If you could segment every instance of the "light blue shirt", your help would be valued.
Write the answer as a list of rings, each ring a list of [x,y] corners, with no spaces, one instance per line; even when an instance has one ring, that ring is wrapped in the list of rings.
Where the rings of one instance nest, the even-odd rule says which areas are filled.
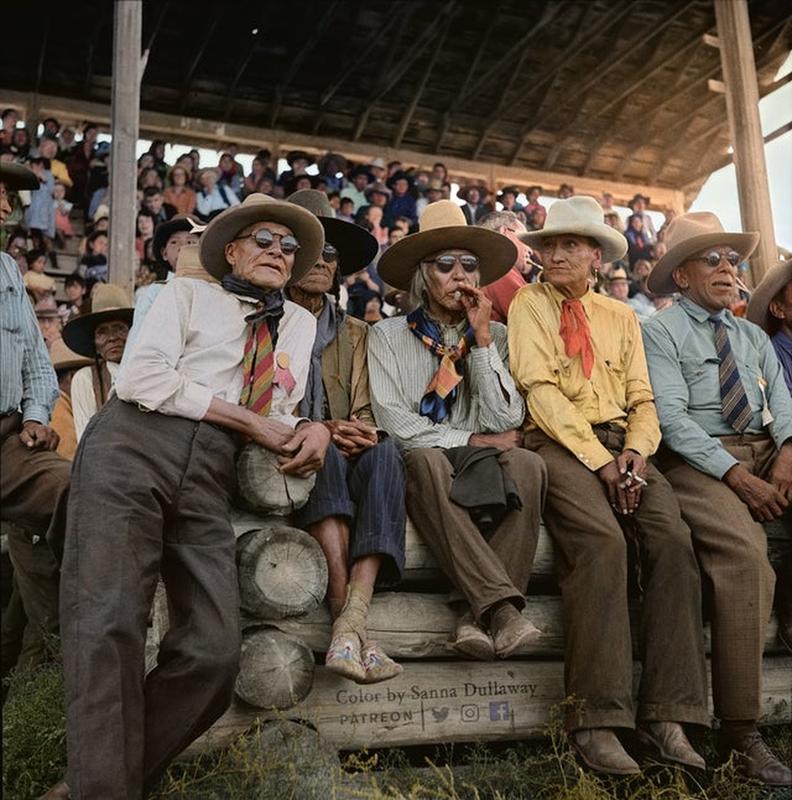
[[[132,326],[129,331],[121,363],[123,365],[125,362],[127,353],[131,352],[132,346],[140,331],[145,317],[166,284],[172,280],[175,276],[174,271],[168,271],[167,275],[164,282],[160,281],[153,283],[143,287],[137,291],[135,299],[135,306]]]
[[[720,360],[717,355],[710,312],[686,298],[682,298],[672,306],[656,314],[642,326],[646,356],[664,443],[695,468],[718,479],[738,462],[724,447],[717,437],[737,434],[723,419],[719,372]],[[756,325],[723,310],[717,314],[726,327],[738,371],[754,416],[745,433],[769,433],[778,447],[792,437],[792,398],[786,386],[781,367],[769,337]],[[766,399],[767,410],[775,420],[765,427],[762,422]]]
[[[24,422],[33,421],[48,424],[53,406],[59,395],[57,378],[31,304],[28,299],[17,263],[8,254],[0,252],[0,414],[5,415],[21,410]]]

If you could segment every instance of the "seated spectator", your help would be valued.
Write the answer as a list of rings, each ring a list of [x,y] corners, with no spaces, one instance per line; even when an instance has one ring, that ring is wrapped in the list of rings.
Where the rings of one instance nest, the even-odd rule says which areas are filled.
[[[389,229],[388,240],[388,246],[392,245],[404,238],[408,234],[402,227],[398,226],[394,226]]]
[[[81,369],[75,374],[71,384],[71,399],[76,437],[79,442],[91,418],[107,401],[120,366],[133,316],[133,310],[123,289],[110,283],[98,286],[92,297],[90,313],[83,314],[69,321],[63,330],[63,340],[72,351],[85,358],[91,359],[94,363]]]
[[[437,177],[431,177],[428,182],[423,196],[419,198],[416,204],[416,213],[420,216],[427,206],[444,198],[443,191],[443,183]]]
[[[610,225],[621,232],[624,233],[624,224],[619,213],[614,206],[614,198],[612,193],[605,191],[602,196],[601,206],[605,215],[605,223]]]
[[[161,189],[157,187],[149,187],[144,190],[143,194],[142,209],[150,213],[154,221],[155,225],[166,221],[172,217],[176,212],[173,206],[165,203]]]
[[[544,520],[558,549],[565,650],[565,693],[578,701],[566,710],[570,743],[590,768],[607,774],[640,774],[641,769],[623,747],[613,729],[638,727],[641,740],[658,750],[662,758],[703,770],[706,763],[688,742],[682,724],[708,725],[706,668],[701,611],[701,583],[690,534],[668,483],[650,461],[661,439],[637,318],[624,304],[591,292],[591,279],[601,263],[620,260],[628,247],[624,236],[604,224],[602,208],[592,197],[580,196],[553,203],[544,229],[526,234],[527,244],[541,251],[544,265],[543,282],[523,288],[513,302],[508,324],[512,374],[530,410],[524,444],[543,459],[549,476]],[[628,547],[625,534],[630,535],[634,519],[641,545],[642,622],[639,649],[643,666],[638,707],[634,705],[634,669],[628,606]]]
[[[384,160],[380,157],[376,157],[364,166],[371,177],[373,181],[381,184],[386,182],[389,175],[387,166]]]
[[[30,192],[30,203],[25,212],[25,224],[37,248],[44,250],[48,253],[52,248],[52,241],[55,235],[55,213],[53,202],[54,179],[50,169],[49,160],[41,157],[36,157],[30,160],[30,168],[39,181],[39,189]]]
[[[50,295],[36,302],[34,308],[37,323],[49,351],[54,342],[62,337],[63,325],[63,319],[59,311],[53,295]]]
[[[419,306],[407,316],[387,319],[369,329],[369,367],[373,410],[378,423],[407,450],[407,507],[412,519],[459,593],[453,596],[459,617],[452,647],[462,654],[477,659],[506,658],[541,634],[521,613],[535,551],[544,499],[545,473],[540,458],[520,448],[524,404],[509,374],[505,326],[490,322],[490,302],[478,286],[495,281],[509,270],[517,258],[516,247],[505,237],[485,228],[466,226],[462,211],[453,201],[440,201],[426,208],[417,233],[406,237],[381,255],[380,270],[390,286],[411,292]]]
[[[638,216],[642,221],[642,225],[641,229],[645,238],[650,244],[654,244],[657,240],[657,236],[651,216],[645,211],[650,202],[650,198],[637,192],[628,204],[632,212],[632,217]],[[629,218],[628,220],[628,228],[629,226]]]
[[[154,216],[149,210],[144,208],[139,211],[137,215],[135,246],[137,257],[142,262],[147,262],[145,247],[145,243],[153,237],[154,232],[157,222]]]
[[[243,180],[238,171],[238,165],[230,153],[224,152],[220,157],[218,167],[220,175],[218,183],[228,188],[238,198],[242,195]]]
[[[165,149],[166,143],[160,139],[154,139],[151,144],[148,153],[151,157],[151,162],[150,166],[155,169],[161,181],[164,182],[166,176],[169,168],[165,160]]]
[[[527,231],[537,231],[543,229],[547,216],[547,210],[543,205],[537,204],[530,214],[527,220],[526,227]]]
[[[647,319],[656,313],[655,296],[648,290],[647,281],[652,269],[651,262],[640,258],[636,263],[632,272],[634,280],[630,283],[628,304],[636,311],[640,321]]]
[[[377,241],[380,246],[386,245],[388,238],[388,229],[382,225],[383,217],[383,207],[375,205],[369,205],[361,208],[355,219],[356,224],[367,228]]]
[[[629,292],[630,286],[626,271],[621,268],[616,268],[611,271],[606,283],[608,296],[620,302],[629,304]]]
[[[379,207],[383,213],[383,224],[386,224],[392,217],[388,204],[393,192],[384,184],[379,182],[373,182],[366,187],[364,191],[367,203],[372,206]],[[365,205],[358,210],[358,214],[363,209],[368,207]]]
[[[559,188],[556,196],[560,199],[567,199],[574,196],[575,192],[573,186],[567,183],[562,183]]]
[[[448,182],[448,171],[445,165],[441,162],[437,162],[433,165],[432,172],[432,177],[441,182],[441,184]]]
[[[319,176],[325,183],[327,192],[339,192],[343,185],[343,180],[348,168],[348,161],[344,155],[338,153],[328,152],[318,161]],[[369,168],[371,174],[374,174],[370,167]],[[384,172],[384,162],[383,164],[383,174]]]
[[[511,185],[503,188],[497,195],[497,199],[502,205],[504,211],[509,211],[515,213],[524,209],[524,207],[516,200],[521,190],[516,186]]]
[[[146,167],[139,174],[137,186],[141,193],[150,188],[155,188],[162,191],[163,182],[158,173],[153,167]]]
[[[651,260],[654,254],[650,239],[643,229],[644,221],[643,217],[639,215],[633,214],[628,219],[625,233],[628,243],[628,260],[631,271],[638,260]]]
[[[317,332],[306,390],[298,411],[300,416],[324,423],[334,436],[307,504],[295,513],[295,523],[316,538],[328,559],[329,577],[327,598],[334,622],[332,640],[326,656],[326,667],[359,683],[373,683],[391,678],[403,671],[368,637],[366,626],[368,609],[375,583],[388,588],[398,584],[404,565],[404,470],[399,450],[391,438],[380,441],[371,409],[366,358],[368,330],[365,325],[345,315],[338,305],[340,275],[357,272],[377,256],[377,242],[359,227],[333,218],[325,196],[309,189],[291,196],[288,201],[316,213],[325,231],[325,246],[318,262],[302,279],[288,287],[287,296],[317,317]]]
[[[220,172],[216,169],[208,168],[201,171],[199,178],[201,188],[197,196],[196,212],[202,220],[209,220],[225,209],[239,204],[239,200],[235,193],[226,186],[219,183]]]
[[[301,175],[307,175],[306,169],[315,162],[315,158],[307,152],[299,150],[287,152],[286,159],[289,168],[279,175],[277,182],[284,190],[286,194],[290,193],[289,189],[293,184],[294,179]]]
[[[107,260],[108,244],[108,235],[106,231],[95,231],[86,238],[86,251],[80,260],[79,265],[80,272],[86,280],[87,292],[90,297],[94,286],[101,282],[107,282],[108,276],[108,264]]]
[[[370,181],[371,177],[365,167],[358,166],[351,171],[348,176],[349,183],[340,191],[341,198],[351,200],[353,204],[353,215],[362,207],[368,204],[368,200],[365,193],[365,190]]]
[[[23,278],[25,287],[29,289],[33,280],[35,275],[43,276],[48,265],[47,256],[45,251],[39,249],[35,249],[27,252],[27,263],[28,267]]]
[[[59,395],[52,412],[51,427],[60,436],[56,451],[58,455],[70,461],[73,459],[77,446],[77,439],[75,429],[71,398],[71,385],[74,374],[84,367],[89,367],[94,363],[91,359],[79,355],[70,350],[61,337],[51,345],[49,352],[58,379]]]
[[[462,209],[467,224],[473,225],[480,219],[488,213],[488,210],[481,201],[482,188],[480,184],[468,184],[460,187],[456,196],[464,201]]]
[[[10,149],[17,161],[24,161],[30,154],[32,147],[32,142],[30,133],[26,127],[17,127],[12,132]]]
[[[60,308],[66,322],[70,319],[79,315],[84,311],[87,304],[85,299],[87,290],[85,279],[77,272],[66,277],[64,286],[67,302]]]
[[[69,175],[67,165],[58,158],[58,145],[56,139],[45,136],[40,141],[37,152],[39,158],[46,159],[49,163],[49,168],[55,181],[60,183],[69,189],[72,185],[72,181]]]
[[[8,239],[7,248],[7,252],[16,263],[22,276],[28,271],[28,247],[26,234],[23,229],[17,228],[11,234]]]
[[[267,178],[273,185],[277,179],[274,171],[271,166],[271,151],[265,148],[258,151],[252,162],[250,174],[245,178],[244,185],[244,192],[245,196],[253,193],[260,192],[266,194],[270,194],[272,186],[266,191],[262,186],[262,182]]]
[[[70,218],[70,214],[73,204],[65,199],[66,195],[66,186],[60,182],[56,182],[53,189],[53,203],[55,218],[56,241],[61,247],[65,246],[65,241],[73,237],[74,232]]]
[[[534,185],[527,188],[525,194],[526,194],[527,202],[524,210],[528,219],[530,219],[530,215],[539,207],[544,208],[539,201],[540,196],[543,194],[543,187],[536,185]]]
[[[169,171],[169,185],[164,191],[162,196],[164,203],[172,207],[175,213],[182,214],[193,214],[196,209],[197,198],[195,192],[190,185],[190,174],[184,166],[177,164]]]
[[[354,200],[349,197],[340,197],[337,218],[347,222],[354,223]]]
[[[369,325],[373,325],[388,317],[383,310],[384,301],[381,295],[377,294],[374,294],[366,301],[364,309],[363,321]]]
[[[90,164],[94,156],[98,131],[97,126],[91,123],[86,123],[83,129],[82,140],[73,146],[69,154],[67,165],[70,177],[73,184],[68,196],[69,200],[79,207],[84,209],[87,204],[87,188]]]
[[[733,756],[737,771],[768,786],[792,786],[792,770],[773,754],[756,726],[763,712],[762,661],[775,577],[767,555],[767,538],[760,521],[780,519],[792,498],[792,400],[769,336],[753,323],[736,317],[727,309],[733,298],[740,265],[758,245],[759,233],[725,232],[719,218],[710,212],[690,212],[676,217],[667,230],[668,253],[655,265],[647,284],[657,294],[681,293],[681,300],[646,323],[642,331],[665,447],[660,466],[674,490],[686,523],[690,526],[702,576],[708,583],[712,649],[711,662],[714,714],[721,720],[716,745],[723,762]]]

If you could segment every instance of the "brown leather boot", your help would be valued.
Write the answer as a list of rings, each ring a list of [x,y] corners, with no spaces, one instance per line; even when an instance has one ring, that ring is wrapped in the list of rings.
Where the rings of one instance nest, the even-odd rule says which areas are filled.
[[[586,765],[597,772],[620,775],[640,775],[641,771],[639,766],[626,752],[612,729],[608,728],[594,728],[575,731],[568,736],[571,744]]]
[[[52,787],[43,795],[38,800],[71,800],[70,790],[65,781],[62,781]]]
[[[486,661],[494,659],[495,651],[492,639],[476,621],[473,616],[472,612],[468,611],[461,616],[458,620],[453,640],[448,643],[449,648],[468,657],[478,660]]]
[[[689,741],[681,724],[676,722],[644,722],[638,727],[637,734],[642,743],[653,745],[659,752],[661,759],[701,770],[706,769],[706,764],[702,756],[695,751]]]
[[[520,648],[541,638],[542,634],[512,603],[506,603],[493,612],[490,627],[494,642],[495,653],[500,658],[507,658]]]
[[[734,752],[736,768],[745,776],[762,782],[768,786],[781,787],[787,787],[792,786],[792,770],[788,767],[781,763],[765,742],[757,729],[733,738],[721,738],[718,744],[718,751],[725,762]]]

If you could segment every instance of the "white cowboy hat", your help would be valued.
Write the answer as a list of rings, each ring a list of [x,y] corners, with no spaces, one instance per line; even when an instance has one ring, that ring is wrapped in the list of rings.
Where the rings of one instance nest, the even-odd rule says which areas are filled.
[[[694,254],[710,247],[726,245],[733,247],[745,259],[752,253],[759,241],[759,232],[740,233],[725,232],[719,218],[711,212],[688,212],[673,219],[668,226],[664,240],[668,249],[665,255],[658,260],[647,280],[647,288],[654,294],[666,295],[678,292],[679,288],[672,277],[674,269]]]
[[[769,332],[771,317],[769,310],[769,306],[772,301],[792,280],[792,260],[779,262],[766,273],[751,295],[746,315],[749,320]]]
[[[604,223],[604,216],[602,208],[594,198],[580,195],[556,201],[548,210],[545,224],[542,229],[518,234],[521,240],[534,248],[539,249],[543,238],[564,234],[590,237],[597,241],[602,250],[602,262],[607,263],[621,259],[627,252],[628,244],[624,235]]]

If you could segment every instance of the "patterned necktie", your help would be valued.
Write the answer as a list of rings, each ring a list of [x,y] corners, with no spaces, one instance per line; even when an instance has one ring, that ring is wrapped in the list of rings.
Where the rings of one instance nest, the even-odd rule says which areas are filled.
[[[268,415],[272,403],[274,370],[274,354],[271,333],[266,320],[251,323],[244,350],[243,365],[243,386],[239,403],[255,413],[264,416]]]
[[[719,369],[719,377],[722,402],[722,416],[725,422],[739,433],[743,432],[751,422],[753,416],[742,381],[739,374],[730,343],[726,327],[721,319],[713,316],[708,319],[714,328],[715,343],[718,356],[720,360]]]

